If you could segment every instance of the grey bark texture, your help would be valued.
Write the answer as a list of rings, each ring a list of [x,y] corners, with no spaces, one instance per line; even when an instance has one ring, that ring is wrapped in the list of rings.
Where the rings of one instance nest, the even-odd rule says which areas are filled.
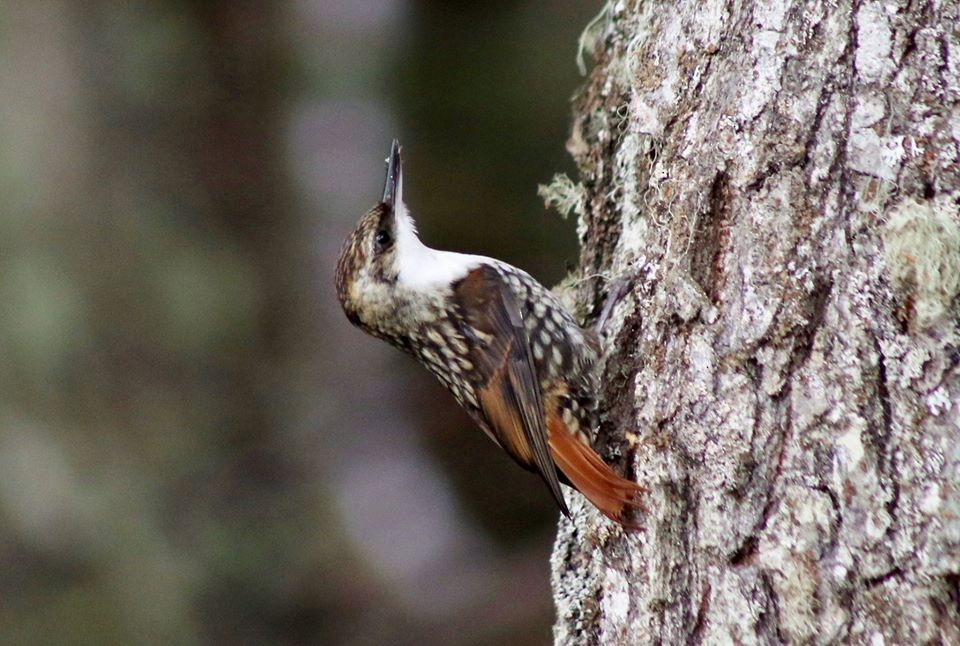
[[[554,636],[557,644],[726,643],[960,643],[960,83],[960,17],[957,2],[756,2],[683,0],[610,3],[585,32],[582,45],[597,61],[575,104],[575,122],[568,146],[579,167],[579,182],[560,177],[542,191],[547,200],[577,213],[582,247],[579,276],[566,290],[588,321],[597,318],[610,292],[622,291],[603,328],[604,421],[596,445],[605,458],[649,487],[644,532],[622,531],[572,494],[573,520],[561,522],[551,564],[557,615]]]

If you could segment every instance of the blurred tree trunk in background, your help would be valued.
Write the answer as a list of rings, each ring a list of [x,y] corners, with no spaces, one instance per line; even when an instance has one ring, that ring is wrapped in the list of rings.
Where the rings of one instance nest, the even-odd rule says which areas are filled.
[[[690,1],[613,3],[588,27],[581,44],[598,62],[577,102],[571,148],[582,182],[556,181],[544,190],[547,199],[578,213],[582,251],[577,300],[594,319],[619,278],[629,282],[604,329],[606,418],[597,445],[649,488],[645,532],[623,533],[577,499],[572,521],[562,521],[553,559],[557,644],[851,642],[960,643],[960,356],[957,295],[960,290],[960,22],[957,3],[709,3]]]

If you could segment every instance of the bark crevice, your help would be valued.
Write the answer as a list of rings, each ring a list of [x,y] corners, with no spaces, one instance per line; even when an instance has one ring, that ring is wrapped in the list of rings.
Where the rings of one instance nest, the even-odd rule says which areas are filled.
[[[896,642],[960,642],[960,486],[960,320],[959,295],[936,317],[930,316],[929,294],[916,279],[918,255],[890,253],[906,234],[936,260],[944,246],[913,232],[936,221],[944,235],[960,224],[960,66],[960,32],[948,26],[959,3],[745,4],[611,2],[596,66],[577,102],[571,149],[589,198],[581,225],[580,301],[594,313],[614,275],[634,282],[605,322],[603,406],[607,414],[597,441],[601,451],[619,456],[649,490],[644,533],[621,532],[581,505],[561,527],[554,567],[557,606],[556,643],[866,642],[879,635]],[[890,220],[916,227],[904,234]]]

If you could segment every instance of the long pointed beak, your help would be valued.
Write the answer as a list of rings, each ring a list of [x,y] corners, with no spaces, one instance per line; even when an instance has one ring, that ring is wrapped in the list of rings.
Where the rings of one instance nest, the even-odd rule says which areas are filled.
[[[387,162],[387,169],[382,202],[392,207],[397,203],[401,201],[402,177],[401,147],[397,139],[393,139],[391,150]]]

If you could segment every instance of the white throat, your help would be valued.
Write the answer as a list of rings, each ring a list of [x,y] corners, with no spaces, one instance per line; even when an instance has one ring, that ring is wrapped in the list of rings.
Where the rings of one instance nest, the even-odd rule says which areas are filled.
[[[480,256],[431,249],[420,241],[413,221],[405,205],[398,201],[395,208],[396,228],[396,247],[398,274],[398,284],[409,289],[422,290],[448,285],[463,277],[472,269],[490,259]]]

